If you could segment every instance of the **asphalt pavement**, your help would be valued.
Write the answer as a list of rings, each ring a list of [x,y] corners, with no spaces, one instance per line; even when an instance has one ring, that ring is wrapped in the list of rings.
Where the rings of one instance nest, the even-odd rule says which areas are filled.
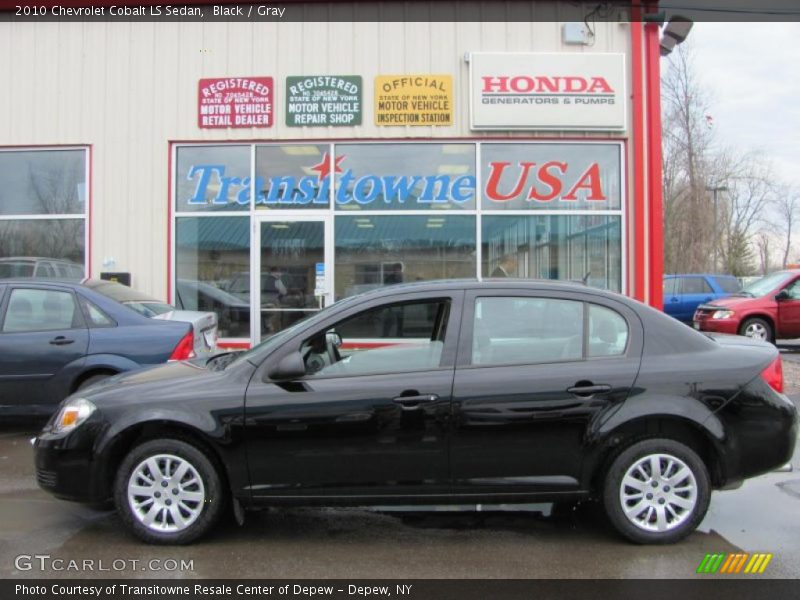
[[[765,552],[775,555],[762,577],[800,577],[800,454],[794,453],[793,470],[785,469],[747,481],[739,490],[713,493],[710,511],[698,531],[681,543],[668,546],[635,546],[621,539],[609,527],[596,505],[588,503],[552,516],[548,504],[532,510],[499,510],[497,506],[451,512],[431,510],[403,514],[363,509],[274,509],[248,514],[244,528],[228,519],[208,537],[188,547],[157,547],[144,545],[127,533],[114,511],[98,512],[87,507],[57,500],[36,486],[29,440],[39,424],[0,425],[0,577],[45,578],[65,577],[214,578],[658,578],[731,577],[695,574],[706,553]],[[800,406],[800,391],[792,399]]]

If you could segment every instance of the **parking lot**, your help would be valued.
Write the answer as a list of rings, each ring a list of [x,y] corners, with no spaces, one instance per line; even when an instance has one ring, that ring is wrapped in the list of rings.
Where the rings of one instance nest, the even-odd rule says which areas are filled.
[[[34,423],[3,424],[0,438],[0,576],[30,578],[54,577],[255,578],[672,578],[698,577],[695,572],[706,553],[767,552],[775,555],[762,577],[800,577],[800,453],[795,452],[792,470],[785,469],[747,481],[740,490],[714,493],[708,515],[699,530],[682,543],[670,546],[636,546],[621,540],[606,524],[597,507],[589,504],[551,516],[548,504],[525,511],[498,507],[445,512],[433,510],[408,513],[354,509],[276,509],[248,515],[244,528],[236,525],[232,518],[200,542],[188,547],[157,547],[142,545],[125,530],[114,512],[97,512],[84,506],[56,500],[36,487],[29,440],[38,425]],[[792,347],[784,349],[787,382],[800,381],[800,354]],[[796,404],[800,402],[800,389],[788,389]]]

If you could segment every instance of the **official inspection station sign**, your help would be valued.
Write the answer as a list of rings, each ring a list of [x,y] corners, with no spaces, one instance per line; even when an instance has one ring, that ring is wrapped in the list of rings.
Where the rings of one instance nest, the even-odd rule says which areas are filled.
[[[453,124],[453,92],[452,75],[412,74],[410,75],[380,75],[375,78],[375,124],[379,126],[448,126]]]
[[[491,53],[478,52],[470,54],[470,112],[471,130],[624,130],[626,126],[626,100],[624,55],[616,53]]]
[[[340,76],[321,75],[317,76],[290,76],[286,78],[286,126],[346,126],[361,125],[362,121],[363,88],[361,76]]]
[[[274,86],[272,77],[228,77],[224,78],[200,79],[198,86],[198,128],[264,128],[273,126],[274,102]]]

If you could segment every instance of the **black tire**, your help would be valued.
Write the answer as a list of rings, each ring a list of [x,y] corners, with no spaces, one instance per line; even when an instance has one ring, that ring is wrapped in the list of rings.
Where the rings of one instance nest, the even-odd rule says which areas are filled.
[[[767,341],[774,344],[774,332],[772,327],[769,322],[762,318],[757,317],[753,317],[745,320],[741,325],[739,330],[739,334],[745,336],[752,337],[754,336],[748,336],[747,332],[748,328],[762,328],[765,332],[765,341]]]
[[[683,444],[673,440],[656,438],[644,440],[633,444],[620,452],[612,461],[606,475],[603,487],[603,505],[610,522],[618,532],[631,541],[642,544],[668,544],[681,540],[695,530],[703,519],[709,507],[711,487],[707,468],[695,451]],[[643,507],[638,514],[645,522],[638,525],[626,516],[624,508],[637,506],[634,500],[628,500],[631,504],[623,504],[621,497],[623,490],[623,479],[628,471],[641,460],[651,455],[662,455],[681,461],[689,470],[694,481],[695,496],[682,496],[682,501],[690,497],[695,504],[689,509],[683,509],[672,504],[666,499],[678,495],[661,478],[656,481],[657,486],[652,486],[652,479],[643,483],[642,502],[647,494],[651,494],[653,503],[669,503],[672,516],[668,528],[662,531],[651,531],[649,527],[657,527],[657,508],[651,512]],[[681,478],[677,483],[684,489],[686,484],[691,484],[691,480]],[[632,494],[636,493],[636,487],[625,486],[625,490]],[[670,520],[670,514],[664,511],[666,520]],[[667,465],[666,458],[658,467]],[[651,504],[649,499],[643,506]],[[690,494],[681,490],[680,494]],[[666,494],[672,490],[672,496]],[[671,470],[672,475],[678,472]],[[676,510],[681,511],[679,516]]]
[[[208,532],[216,523],[224,511],[227,500],[218,469],[206,454],[197,447],[186,441],[175,439],[157,439],[142,443],[131,450],[121,463],[114,484],[114,499],[118,513],[125,524],[135,535],[147,543],[180,545],[190,543]],[[193,505],[199,514],[186,528],[175,531],[159,531],[145,525],[132,507],[128,497],[128,485],[135,469],[148,459],[160,455],[170,455],[188,463],[196,472],[202,482],[203,500]],[[168,493],[173,484],[171,479],[164,494],[164,502],[169,503],[172,497]],[[170,521],[165,511],[163,520]],[[173,526],[177,522],[172,518]],[[161,509],[167,511],[172,509]]]
[[[98,382],[106,379],[112,376],[112,373],[99,373],[86,378],[81,382],[76,389],[78,390],[82,390]]]

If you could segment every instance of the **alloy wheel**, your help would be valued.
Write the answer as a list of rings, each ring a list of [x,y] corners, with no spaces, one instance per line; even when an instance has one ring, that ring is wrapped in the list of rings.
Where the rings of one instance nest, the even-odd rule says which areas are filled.
[[[206,498],[205,487],[197,469],[185,459],[172,454],[158,454],[142,460],[133,470],[128,480],[127,489],[128,503],[132,513],[139,522],[150,530],[158,532],[176,532],[184,530],[195,522],[202,512]]]
[[[664,532],[676,529],[691,516],[697,504],[698,488],[696,478],[690,467],[683,460],[668,454],[650,454],[639,459],[627,470],[620,484],[619,497],[624,515],[633,524],[640,529],[650,532]]]
[[[762,340],[768,340],[768,333],[766,329],[762,323],[754,322],[747,325],[744,331],[745,336],[755,339]]]

